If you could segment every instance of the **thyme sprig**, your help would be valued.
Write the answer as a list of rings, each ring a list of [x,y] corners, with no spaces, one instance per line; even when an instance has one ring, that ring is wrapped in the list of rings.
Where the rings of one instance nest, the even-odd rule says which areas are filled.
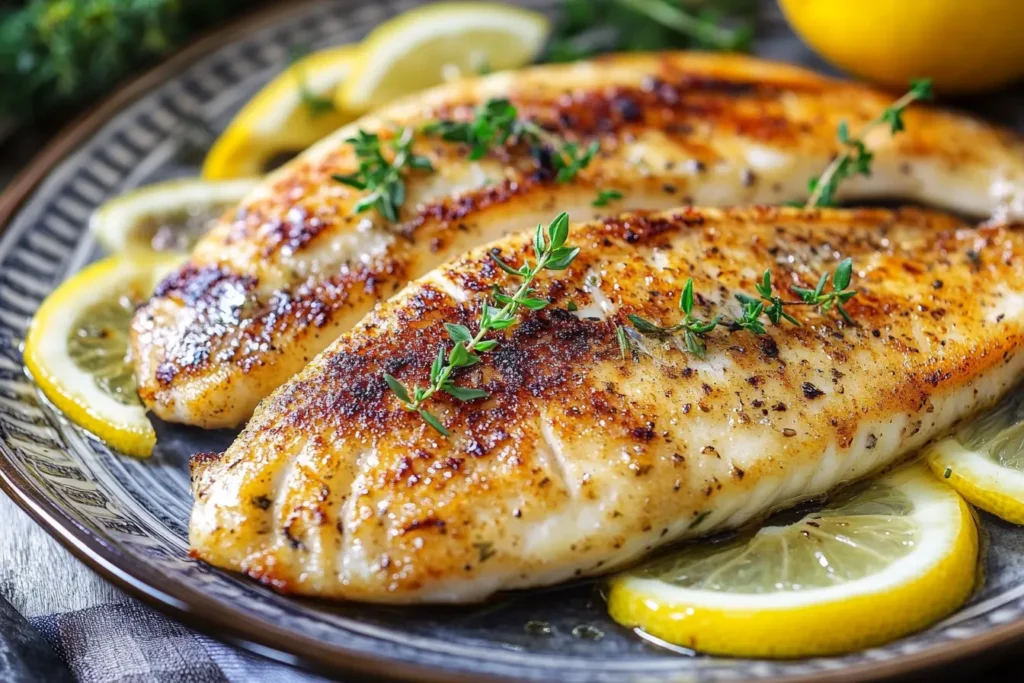
[[[599,144],[595,141],[584,147],[574,142],[567,141],[548,131],[535,122],[521,118],[516,106],[505,98],[491,98],[478,107],[471,121],[439,120],[426,125],[423,129],[425,135],[439,137],[444,141],[461,143],[470,146],[468,158],[472,160],[480,159],[492,149],[504,146],[511,140],[526,144],[542,166],[549,166],[557,182],[568,182],[587,166],[599,149]]]
[[[486,339],[489,332],[506,330],[517,324],[520,310],[538,311],[548,306],[548,300],[534,296],[536,290],[530,285],[542,270],[564,271],[574,260],[581,249],[566,244],[569,232],[568,214],[562,212],[548,226],[538,225],[534,237],[535,265],[527,259],[517,268],[505,262],[493,252],[489,254],[500,269],[521,280],[520,286],[510,297],[496,288],[493,297],[499,307],[486,304],[482,307],[478,330],[475,336],[466,325],[445,322],[444,326],[454,346],[446,352],[446,344],[441,344],[430,370],[428,387],[414,385],[411,391],[389,373],[383,376],[392,392],[398,397],[406,411],[417,413],[426,423],[444,436],[450,436],[450,432],[438,418],[423,406],[438,392],[444,392],[461,401],[471,401],[488,397],[489,393],[485,390],[455,385],[452,375],[457,369],[472,366],[482,362],[479,354],[491,351],[498,346],[498,340]]]
[[[874,155],[867,147],[864,141],[868,133],[881,125],[888,125],[892,136],[906,129],[902,117],[907,107],[915,101],[929,101],[933,98],[932,85],[930,79],[912,80],[910,90],[886,108],[883,112],[863,126],[855,136],[851,136],[848,125],[844,120],[839,124],[837,134],[842,150],[819,177],[811,179],[808,186],[810,196],[805,206],[809,208],[835,205],[835,196],[839,185],[843,180],[856,175],[869,176]]]
[[[718,325],[721,320],[721,316],[716,316],[710,321],[702,320],[693,315],[694,297],[693,280],[689,277],[680,295],[678,306],[684,317],[682,321],[672,326],[660,326],[634,314],[629,314],[627,318],[640,333],[651,336],[662,337],[670,336],[679,332],[683,333],[686,348],[696,356],[703,358],[706,353],[706,345],[703,337]]]
[[[626,316],[637,331],[647,336],[665,338],[681,332],[688,351],[699,358],[706,357],[706,336],[720,325],[726,325],[733,331],[744,329],[759,335],[767,333],[763,317],[778,327],[784,321],[799,326],[803,323],[784,309],[788,307],[801,306],[814,306],[822,316],[834,309],[851,325],[855,322],[843,306],[858,293],[850,287],[853,269],[852,259],[848,258],[841,261],[834,274],[824,273],[814,289],[791,286],[791,290],[799,297],[798,301],[786,301],[774,291],[770,269],[765,271],[760,282],[755,283],[756,297],[742,292],[734,295],[741,306],[740,314],[733,318],[717,315],[712,320],[702,320],[693,314],[695,296],[692,277],[687,280],[680,295],[678,307],[685,316],[681,322],[668,326],[661,326],[634,314]],[[830,281],[832,290],[825,291]]]
[[[434,171],[433,166],[427,157],[415,154],[412,150],[414,132],[412,128],[397,128],[395,137],[389,143],[392,153],[390,160],[384,155],[380,138],[377,134],[359,130],[355,136],[345,141],[353,146],[360,168],[354,173],[345,175],[335,174],[331,177],[336,181],[369,193],[358,201],[353,208],[353,213],[361,213],[374,207],[387,221],[395,222],[399,221],[399,210],[404,203],[406,194],[405,175],[409,170]]]

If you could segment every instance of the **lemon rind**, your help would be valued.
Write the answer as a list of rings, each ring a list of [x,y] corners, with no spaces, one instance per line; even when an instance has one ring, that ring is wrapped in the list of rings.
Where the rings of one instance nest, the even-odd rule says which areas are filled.
[[[311,91],[317,95],[333,99],[334,93],[351,72],[360,47],[356,45],[344,45],[311,53],[280,73],[244,104],[211,147],[204,160],[200,175],[206,180],[225,180],[261,174],[268,157],[287,148],[305,148],[317,140],[305,137],[304,132],[287,129],[287,122],[302,105],[297,78],[301,77]],[[323,114],[328,125],[318,125],[317,129],[339,127],[354,117],[343,111]]]
[[[1024,472],[1000,465],[994,461],[985,453],[968,449],[954,438],[948,438],[929,447],[926,458],[932,471],[973,505],[1013,524],[1024,525]]]
[[[493,29],[530,37],[527,63],[539,53],[550,30],[550,25],[545,15],[523,8],[488,2],[442,2],[417,8],[379,26],[364,39],[350,78],[340,87],[337,101],[344,107],[353,111],[366,111],[374,106],[374,94],[388,66],[411,51],[411,47],[447,35],[453,38],[471,29]],[[509,30],[514,23],[519,29]]]
[[[43,394],[72,422],[89,431],[116,450],[137,457],[146,457],[151,453],[156,436],[142,406],[125,406],[96,389],[91,375],[74,364],[66,354],[66,341],[76,318],[74,313],[118,293],[141,278],[149,278],[149,286],[177,260],[169,258],[130,259],[114,256],[92,264],[59,286],[41,305],[28,328],[25,340],[24,363]]]
[[[920,495],[915,496],[915,517],[931,547],[917,548],[885,571],[889,580],[880,583],[877,573],[842,586],[771,594],[732,594],[681,588],[650,579],[626,575],[613,580],[609,596],[609,612],[618,623],[639,628],[663,640],[711,654],[782,658],[835,655],[884,643],[924,628],[956,610],[970,596],[974,585],[978,547],[978,534],[971,510],[957,494],[936,481],[927,482],[925,468],[916,468],[918,474],[901,483],[912,493],[928,492],[937,501],[934,505]],[[901,570],[900,565],[917,565],[917,571]]]
[[[102,204],[91,216],[89,227],[91,233],[104,248],[111,252],[119,252],[143,247],[132,242],[131,230],[140,217],[147,215],[157,215],[172,211],[184,205],[203,205],[228,204],[240,201],[259,183],[259,178],[243,178],[221,181],[212,181],[195,178],[182,178],[151,184],[116,197]]]

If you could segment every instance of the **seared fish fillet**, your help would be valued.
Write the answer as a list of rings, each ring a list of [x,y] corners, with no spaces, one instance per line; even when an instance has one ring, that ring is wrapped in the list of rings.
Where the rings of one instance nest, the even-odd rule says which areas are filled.
[[[575,65],[546,66],[452,84],[429,92],[340,130],[271,177],[198,244],[187,266],[163,283],[134,321],[133,338],[139,392],[148,407],[161,419],[212,428],[236,426],[248,419],[257,402],[303,367],[312,357],[363,317],[380,300],[450,258],[564,210],[577,219],[617,213],[628,208],[655,209],[694,203],[701,205],[774,204],[806,198],[807,180],[820,174],[836,150],[836,128],[845,119],[853,130],[880,113],[894,97],[857,85],[831,80],[804,70],[740,56],[671,53],[614,57]],[[907,131],[893,139],[883,129],[869,139],[877,154],[871,177],[854,179],[842,185],[846,198],[902,197],[978,215],[1024,210],[1024,144],[1012,135],[965,117],[914,107],[906,117]],[[331,179],[331,174],[356,171],[352,147],[344,141],[358,128],[390,135],[394,124],[418,126],[441,117],[471,118],[474,107],[492,97],[509,97],[525,115],[566,139],[601,143],[600,155],[572,183],[556,184],[524,148],[511,147],[469,162],[466,147],[423,138],[415,148],[432,160],[436,173],[411,172],[401,224],[389,225],[374,213],[351,214],[360,193]],[[626,198],[599,209],[591,206],[600,188],[621,190]]]
[[[500,345],[480,364],[457,372],[456,383],[491,391],[491,398],[465,403],[440,395],[429,406],[453,433],[448,440],[401,407],[381,376],[388,371],[408,386],[428,384],[428,370],[440,344],[449,345],[442,322],[463,323],[476,332],[479,310],[494,285],[514,286],[480,248],[418,280],[341,337],[297,376],[262,402],[245,430],[225,454],[196,457],[193,473],[194,507],[190,527],[192,554],[218,566],[245,573],[282,591],[336,598],[398,603],[475,601],[503,589],[538,586],[609,571],[664,543],[742,525],[778,507],[825,492],[884,467],[1005,393],[1024,369],[1024,231],[1003,227],[972,229],[944,214],[910,211],[761,209],[744,210],[682,209],[669,213],[625,216],[575,227],[568,238],[583,251],[568,270],[538,277],[539,296],[550,297],[551,306],[496,337]],[[734,292],[754,292],[754,283],[769,266],[778,285],[811,287],[846,256],[854,258],[856,295],[847,307],[856,325],[798,308],[805,325],[769,326],[765,336],[719,327],[708,336],[704,360],[686,352],[682,343],[639,337],[626,320],[630,312],[667,324],[679,321],[677,301],[687,277],[695,278],[696,315],[737,314]],[[512,264],[532,253],[530,237],[518,235],[492,245]],[[634,356],[624,358],[615,335],[620,324],[634,336]]]

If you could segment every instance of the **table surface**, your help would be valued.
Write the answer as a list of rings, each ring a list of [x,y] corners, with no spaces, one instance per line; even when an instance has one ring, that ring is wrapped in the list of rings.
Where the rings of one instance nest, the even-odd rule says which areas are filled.
[[[33,522],[11,501],[0,494],[0,587],[0,591],[29,621],[55,614],[86,609],[100,605],[132,601],[127,596],[92,572]],[[58,123],[19,130],[0,142],[0,190],[5,186],[59,128]],[[948,103],[975,111],[986,117],[1024,132],[1024,84],[1006,91],[982,97]],[[1021,680],[1024,654],[1011,653],[981,658],[949,672],[944,679],[949,681],[986,680]],[[783,51],[768,56],[822,66],[795,41]]]

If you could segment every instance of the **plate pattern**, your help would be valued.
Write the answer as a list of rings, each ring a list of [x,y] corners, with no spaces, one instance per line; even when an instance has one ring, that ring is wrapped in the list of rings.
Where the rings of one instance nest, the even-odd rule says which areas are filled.
[[[358,669],[405,677],[582,681],[712,681],[786,679],[822,680],[830,677],[883,672],[942,658],[958,642],[984,637],[999,641],[1024,628],[1024,534],[986,515],[982,520],[989,539],[987,581],[967,609],[933,629],[888,646],[845,657],[791,662],[748,661],[700,657],[655,647],[609,622],[595,586],[587,584],[505,597],[478,608],[410,609],[328,605],[282,597],[255,583],[196,562],[187,556],[188,485],[187,458],[193,451],[223,448],[232,436],[158,424],[160,443],[152,460],[138,461],[115,455],[87,433],[68,423],[39,395],[23,369],[20,347],[27,322],[45,295],[68,274],[96,255],[85,228],[90,213],[99,202],[128,188],[166,177],[194,172],[203,149],[241,103],[283,66],[293,45],[319,47],[357,39],[379,21],[416,3],[360,1],[304,3],[287,16],[213,52],[120,112],[50,174],[0,237],[0,479],[8,491],[65,543],[101,571],[141,597],[207,631],[282,660],[329,668]],[[554,0],[523,3],[550,10]],[[539,635],[537,622],[546,622],[548,633]]]

